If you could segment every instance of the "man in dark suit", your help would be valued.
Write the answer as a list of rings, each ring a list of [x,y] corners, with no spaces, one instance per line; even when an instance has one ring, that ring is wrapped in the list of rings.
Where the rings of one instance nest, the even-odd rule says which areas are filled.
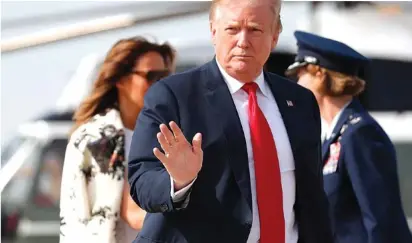
[[[280,14],[280,2],[273,0],[224,0],[211,2],[210,27],[216,54],[215,59],[196,69],[169,77],[154,84],[145,97],[145,105],[137,121],[131,146],[129,169],[129,181],[131,188],[131,195],[138,205],[148,212],[144,225],[135,242],[206,243],[330,243],[332,239],[327,210],[327,201],[322,187],[320,129],[320,116],[316,100],[311,92],[278,76],[262,71],[263,66],[276,44],[281,30]],[[193,139],[191,144],[186,138]]]
[[[396,157],[394,146],[384,131],[362,106],[356,97],[364,90],[365,82],[359,76],[359,70],[366,67],[368,59],[343,43],[305,32],[297,31],[295,35],[299,47],[296,61],[287,71],[288,75],[297,74],[300,84],[311,90],[315,95],[319,104],[322,120],[322,134],[323,146],[322,153],[324,181],[324,188],[329,200],[333,231],[336,243],[411,243],[412,239],[401,204],[398,181]]]

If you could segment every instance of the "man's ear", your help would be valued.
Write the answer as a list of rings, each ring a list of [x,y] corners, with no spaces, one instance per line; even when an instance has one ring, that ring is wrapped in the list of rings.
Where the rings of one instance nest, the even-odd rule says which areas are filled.
[[[211,36],[212,41],[213,45],[215,45],[216,37],[216,30],[214,21],[210,20],[212,21],[209,21],[209,25]]]
[[[274,28],[276,27],[273,27],[272,30],[272,38],[271,49],[273,50],[277,45],[279,38],[280,33]]]
[[[273,50],[276,46],[278,42],[280,34],[281,33],[283,28],[281,20],[279,15],[279,17],[278,22],[276,24],[272,25],[273,38],[272,39],[272,48]]]
[[[273,36],[272,40],[272,44],[271,49],[273,50],[276,46],[278,42],[279,36],[280,35],[275,33]]]

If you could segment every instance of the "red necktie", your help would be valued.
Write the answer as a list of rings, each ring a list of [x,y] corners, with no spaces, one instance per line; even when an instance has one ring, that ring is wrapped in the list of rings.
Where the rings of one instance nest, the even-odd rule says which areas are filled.
[[[267,121],[258,105],[257,100],[256,93],[258,86],[256,83],[247,83],[242,87],[248,94],[248,104],[249,108],[248,112],[249,118],[249,122],[253,152],[255,171],[257,199],[260,223],[260,243],[285,243],[285,226],[283,210],[283,198],[279,162],[275,142],[271,130]]]

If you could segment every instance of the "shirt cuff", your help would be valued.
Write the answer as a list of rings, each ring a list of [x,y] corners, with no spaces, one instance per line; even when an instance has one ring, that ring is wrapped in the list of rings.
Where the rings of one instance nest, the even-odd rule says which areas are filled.
[[[171,197],[173,202],[179,202],[185,200],[188,195],[190,194],[189,191],[193,184],[197,178],[197,177],[188,185],[185,187],[177,191],[174,190],[174,182],[172,178],[170,176],[171,184]]]

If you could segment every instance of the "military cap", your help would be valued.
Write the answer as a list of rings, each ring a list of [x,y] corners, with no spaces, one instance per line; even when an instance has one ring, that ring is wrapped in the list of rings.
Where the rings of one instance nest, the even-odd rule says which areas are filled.
[[[352,76],[359,76],[359,73],[369,61],[368,59],[347,45],[341,42],[323,37],[313,34],[301,31],[295,31],[294,35],[297,40],[298,51],[294,63],[287,68],[286,75],[294,75],[298,69],[308,64],[314,64],[332,71],[340,72],[341,73]]]

